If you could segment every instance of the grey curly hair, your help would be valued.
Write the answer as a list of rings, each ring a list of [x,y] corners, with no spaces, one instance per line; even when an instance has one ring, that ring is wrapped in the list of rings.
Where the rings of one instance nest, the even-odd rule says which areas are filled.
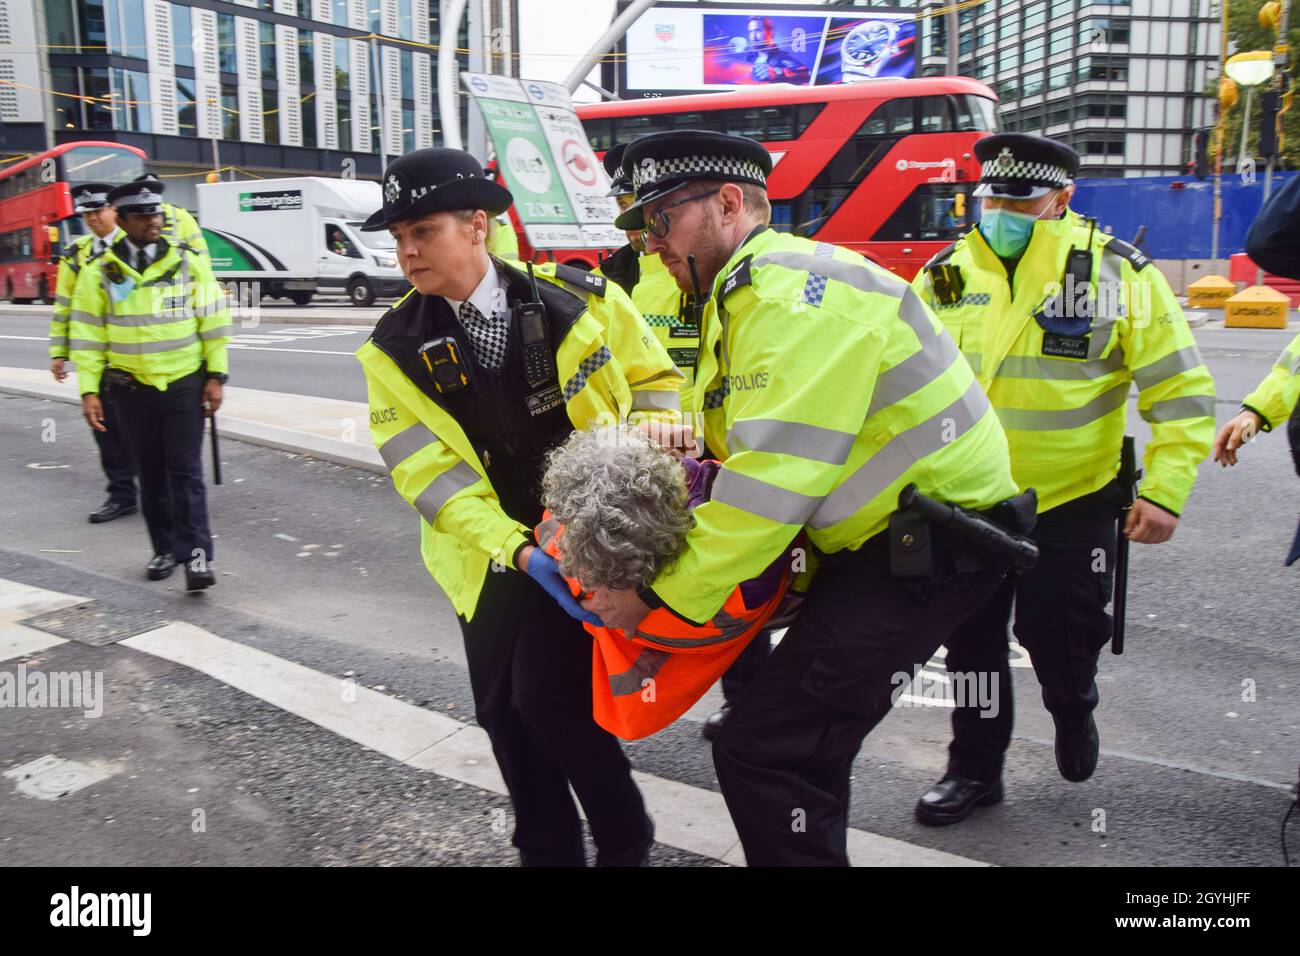
[[[557,561],[563,574],[579,580],[585,589],[605,588],[617,590],[647,585],[680,556],[693,521],[688,505],[685,471],[680,463],[640,431],[621,424],[573,432],[565,443],[549,453],[542,485],[542,501],[564,528]]]

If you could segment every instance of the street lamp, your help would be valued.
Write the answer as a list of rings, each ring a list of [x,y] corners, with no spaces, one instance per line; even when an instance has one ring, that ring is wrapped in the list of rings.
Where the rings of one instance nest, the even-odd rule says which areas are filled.
[[[1269,82],[1274,72],[1273,54],[1268,51],[1249,51],[1237,54],[1227,59],[1224,69],[1231,80],[1246,88],[1241,144],[1239,149],[1238,172],[1242,171],[1246,163],[1246,148],[1250,119],[1251,99],[1254,87]]]

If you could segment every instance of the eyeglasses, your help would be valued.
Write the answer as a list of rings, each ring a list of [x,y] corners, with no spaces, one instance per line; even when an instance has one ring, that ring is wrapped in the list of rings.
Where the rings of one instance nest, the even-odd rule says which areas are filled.
[[[666,237],[671,221],[667,211],[682,205],[715,195],[720,192],[719,188],[682,199],[662,207],[646,218],[646,227],[653,237],[660,239]]]

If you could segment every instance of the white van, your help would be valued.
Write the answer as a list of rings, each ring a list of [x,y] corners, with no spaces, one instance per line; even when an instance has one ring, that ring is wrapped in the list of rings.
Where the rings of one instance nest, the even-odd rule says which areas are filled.
[[[376,298],[402,295],[409,287],[397,264],[394,241],[386,231],[361,233],[360,224],[382,205],[381,189],[377,182],[316,177],[297,177],[278,179],[198,184],[198,219],[208,246],[218,280],[259,280],[263,296],[286,297],[298,305],[306,305],[317,290],[344,290],[355,306],[370,306]]]

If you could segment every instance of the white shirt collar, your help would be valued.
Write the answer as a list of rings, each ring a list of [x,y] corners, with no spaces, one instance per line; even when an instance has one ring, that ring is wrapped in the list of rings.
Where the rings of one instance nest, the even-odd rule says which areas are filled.
[[[104,237],[93,235],[92,242],[93,251],[97,253],[102,251],[105,248],[113,245],[123,233],[119,227],[116,227],[111,233]]]
[[[504,312],[504,296],[497,296],[496,291],[501,288],[500,278],[490,259],[485,274],[468,299],[485,318],[490,318],[496,313]],[[457,316],[463,301],[444,297],[447,302]]]

